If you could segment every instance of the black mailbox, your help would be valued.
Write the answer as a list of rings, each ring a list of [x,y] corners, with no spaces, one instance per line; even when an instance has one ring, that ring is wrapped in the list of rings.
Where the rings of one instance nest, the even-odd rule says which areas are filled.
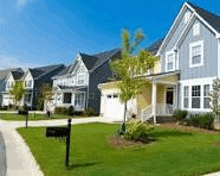
[[[46,130],[46,137],[66,137],[68,135],[68,131],[67,127],[47,127]]]

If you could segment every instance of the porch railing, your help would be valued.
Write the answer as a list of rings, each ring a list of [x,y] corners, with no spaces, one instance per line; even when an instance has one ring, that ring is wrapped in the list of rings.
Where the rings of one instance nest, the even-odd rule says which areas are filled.
[[[171,104],[157,104],[156,107],[156,115],[168,115],[173,114],[174,110],[175,110],[175,106]]]
[[[152,105],[148,106],[146,108],[142,109],[142,113],[141,118],[142,121],[145,121],[151,118],[153,114],[152,109],[153,111],[152,106]]]
[[[171,104],[157,104],[156,107],[156,115],[169,115],[173,114],[174,110],[175,110],[175,106]],[[142,108],[141,120],[144,121],[148,120],[149,119],[153,116],[153,106],[151,105],[149,106],[148,106],[143,109]]]

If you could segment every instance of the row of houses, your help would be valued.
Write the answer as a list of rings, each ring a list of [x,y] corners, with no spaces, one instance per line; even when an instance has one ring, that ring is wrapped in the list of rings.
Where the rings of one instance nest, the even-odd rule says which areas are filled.
[[[149,73],[146,77],[152,84],[148,87],[144,88],[141,95],[130,101],[128,107],[129,112],[137,114],[141,118],[146,119],[159,116],[168,115],[175,109],[189,110],[192,113],[206,113],[211,111],[208,101],[208,94],[212,89],[213,80],[220,76],[220,17],[192,3],[185,2],[182,6],[167,34],[164,38],[159,40],[146,48],[151,52],[155,53],[160,59],[153,70],[149,71]],[[50,78],[53,84],[55,91],[55,96],[51,106],[52,109],[57,106],[68,106],[73,105],[78,112],[90,107],[94,109],[96,113],[100,113],[103,117],[110,118],[114,120],[122,120],[124,112],[123,104],[120,102],[119,97],[120,90],[116,87],[116,82],[108,82],[108,78],[114,75],[108,66],[110,62],[119,57],[120,53],[120,49],[113,50],[93,55],[78,53],[73,64],[66,67],[61,65],[52,73],[47,77],[50,72],[42,73],[35,78],[29,68],[23,75],[19,73],[20,76],[14,76],[11,70],[5,79],[6,89],[2,92],[3,97],[2,104],[7,103],[7,89],[11,88],[10,80],[23,79],[27,85],[31,85],[30,94],[26,99],[31,101],[34,108],[34,101],[37,97],[36,93],[38,88],[34,86],[42,83],[39,81],[47,80],[40,77]],[[32,84],[27,82],[28,78],[32,78]]]

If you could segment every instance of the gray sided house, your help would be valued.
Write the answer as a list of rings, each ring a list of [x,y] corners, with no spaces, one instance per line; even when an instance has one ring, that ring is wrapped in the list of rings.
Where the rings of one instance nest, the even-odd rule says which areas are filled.
[[[8,106],[9,104],[13,104],[13,102],[9,92],[12,88],[13,85],[15,81],[19,81],[17,80],[23,81],[24,87],[26,90],[25,94],[21,101],[19,105],[22,106],[25,104],[31,109],[37,109],[38,101],[39,101],[38,97],[40,92],[40,88],[45,84],[51,84],[52,86],[52,81],[51,77],[52,77],[66,67],[62,64],[57,64],[59,65],[53,65],[41,67],[24,69],[10,71],[5,79],[3,84],[5,84],[5,89],[3,92],[3,98],[2,105],[4,106]]]
[[[166,73],[168,77],[172,72],[172,77],[170,77],[170,86],[167,87],[169,91],[173,90],[171,97],[176,108],[184,110],[187,110],[192,113],[206,113],[211,111],[208,101],[208,94],[212,89],[212,84],[214,79],[220,76],[220,17],[194,4],[187,2],[185,2],[182,7],[170,29],[159,48],[157,54],[161,59],[161,72]],[[178,81],[172,81],[175,76]]]
[[[52,108],[53,109],[56,107],[68,107],[73,106],[75,111],[79,111],[80,112],[85,110],[91,107],[97,115],[100,109],[100,92],[98,89],[98,84],[107,81],[109,77],[114,76],[109,66],[109,62],[113,59],[119,58],[120,53],[120,49],[115,49],[113,50],[104,52],[92,55],[82,54],[84,53],[78,53],[75,60],[73,64],[70,65],[65,69],[53,77],[53,86],[55,89],[55,96]]]

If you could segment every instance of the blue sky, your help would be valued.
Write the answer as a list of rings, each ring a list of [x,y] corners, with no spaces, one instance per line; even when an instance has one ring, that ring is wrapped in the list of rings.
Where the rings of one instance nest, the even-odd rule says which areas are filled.
[[[69,64],[74,61],[75,56],[79,52],[90,54],[113,49],[121,46],[121,40],[120,36],[123,28],[128,28],[132,33],[138,28],[142,28],[146,35],[146,40],[142,43],[140,47],[145,47],[157,39],[165,36],[173,22],[182,4],[186,1],[182,0],[151,1],[141,0],[128,0],[124,1],[118,0],[72,0],[68,1],[60,0],[44,0],[10,0],[6,1],[0,1],[0,68],[24,66],[22,67],[32,67],[44,65],[60,63]],[[210,11],[220,14],[220,0],[193,0],[192,2]]]

